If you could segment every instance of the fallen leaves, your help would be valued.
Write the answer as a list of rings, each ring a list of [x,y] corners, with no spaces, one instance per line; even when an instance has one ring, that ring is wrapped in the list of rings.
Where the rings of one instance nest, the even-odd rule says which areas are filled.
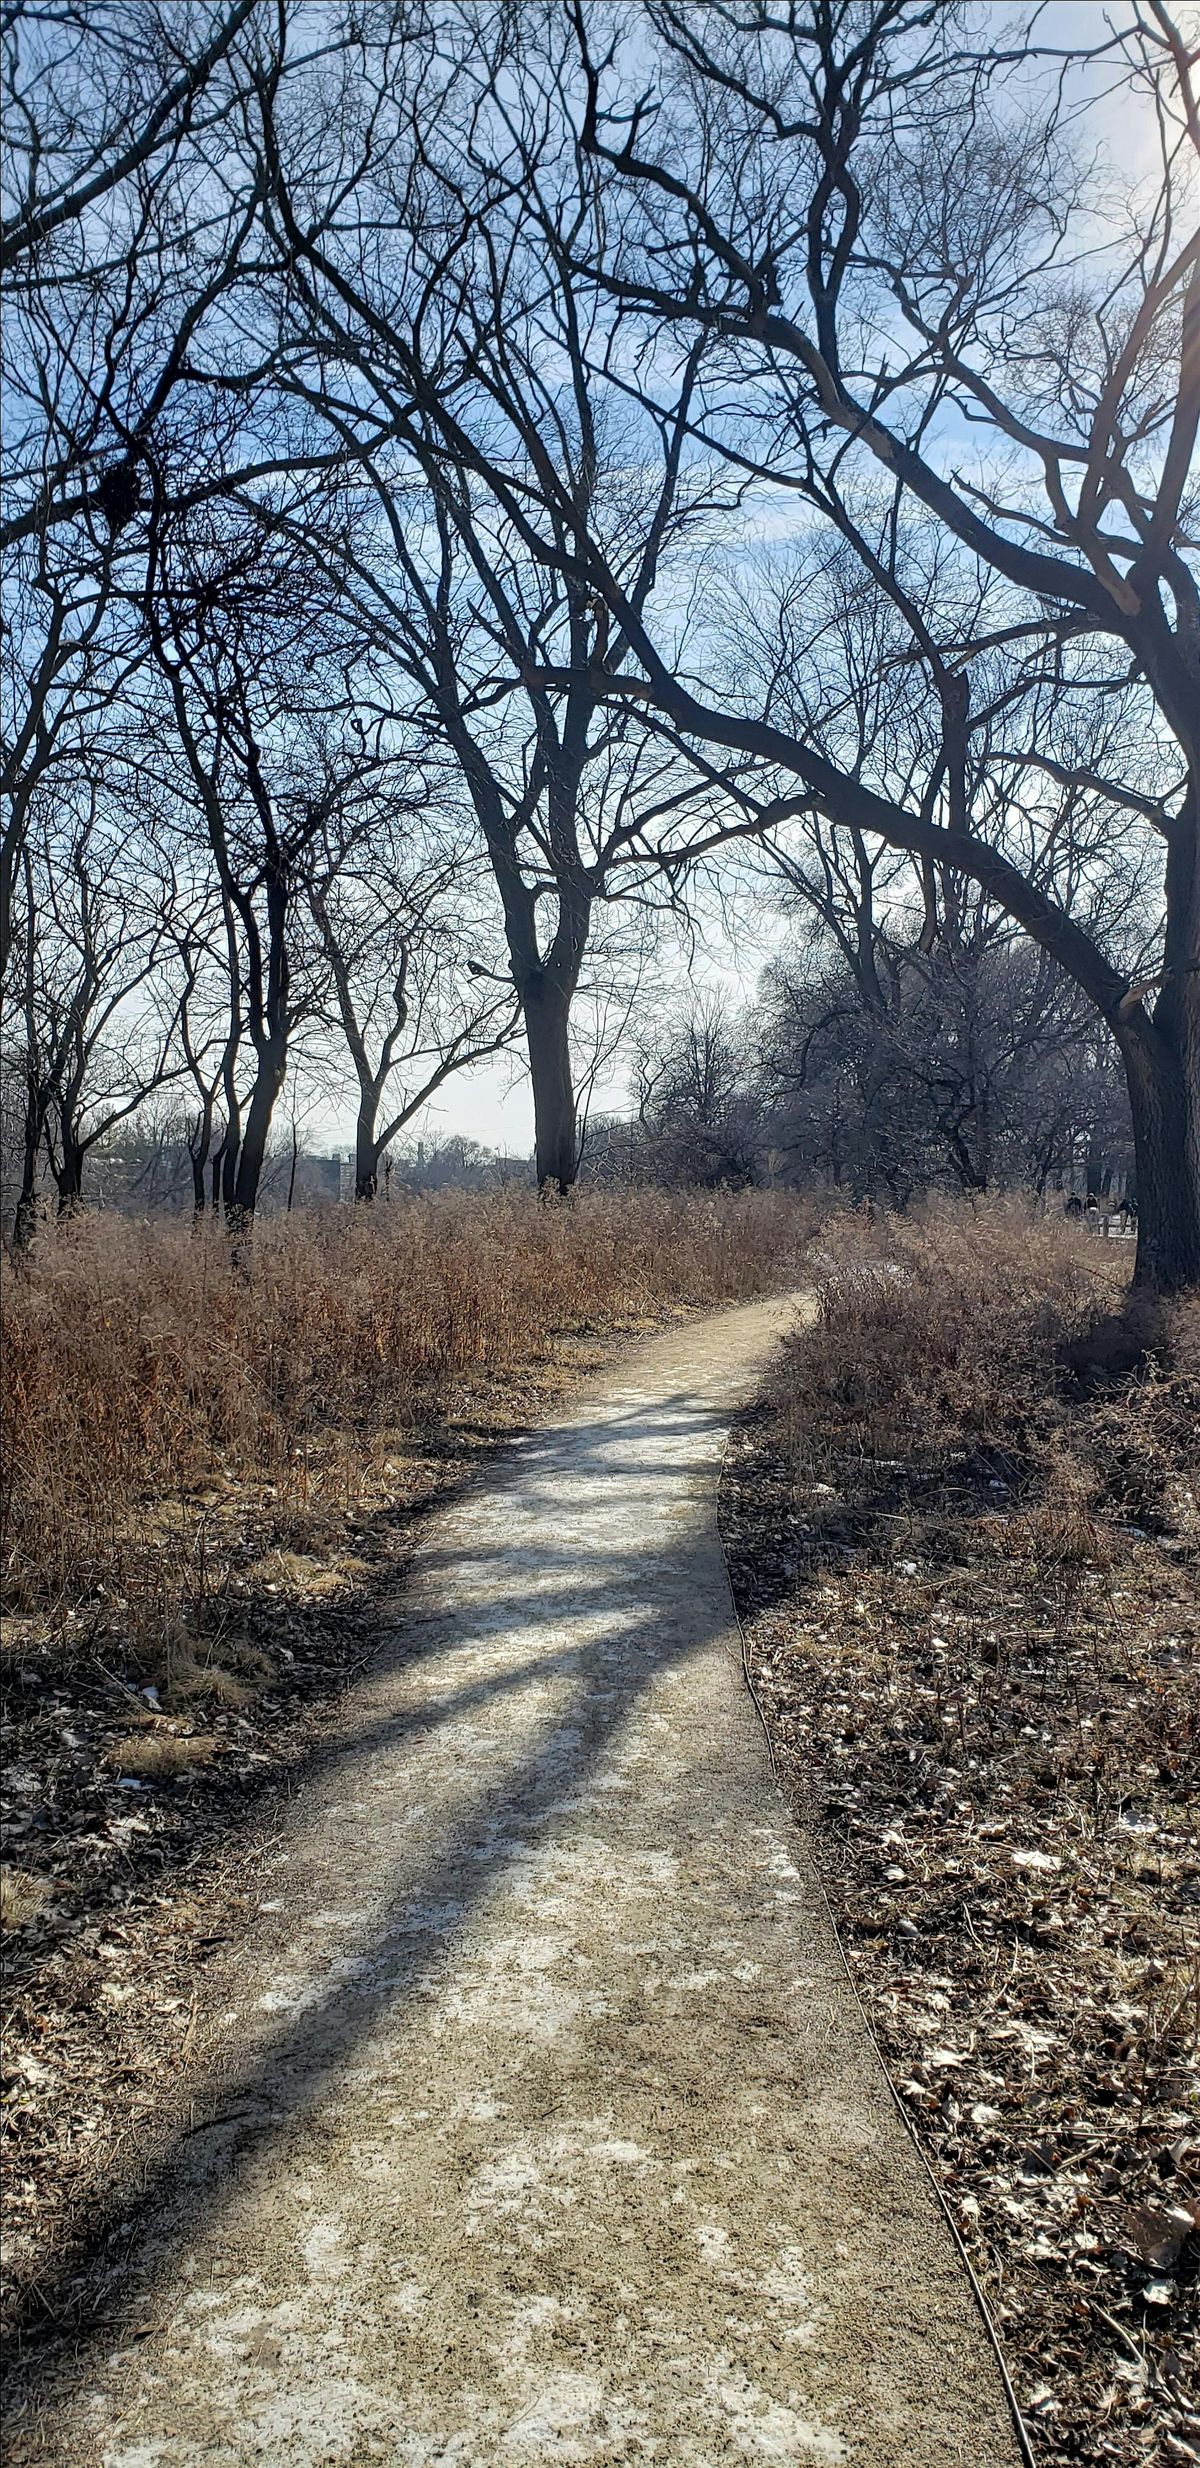
[[[1013,1467],[1000,1503],[986,1466],[874,1465],[814,1434],[824,1492],[784,1459],[786,1414],[761,1408],[745,1420],[731,1455],[721,1514],[752,1670],[778,1758],[810,1832],[847,1953],[883,2053],[987,2291],[1039,2463],[1147,2468],[1200,2459],[1196,2286],[1200,2263],[1200,1844],[1197,1825],[1200,1682],[1196,1537],[1125,1531],[1111,1514],[1095,1564],[1049,1564]]]
[[[1200,2200],[1185,2200],[1164,2208],[1146,2203],[1128,2214],[1123,2224],[1122,2237],[1126,2250],[1157,2272],[1173,2272],[1182,2260],[1188,2242],[1200,2229]]]

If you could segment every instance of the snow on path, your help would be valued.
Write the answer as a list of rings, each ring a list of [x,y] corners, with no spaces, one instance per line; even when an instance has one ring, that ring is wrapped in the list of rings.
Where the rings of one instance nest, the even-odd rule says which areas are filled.
[[[717,2463],[848,2463],[869,2468],[1012,2468],[1016,2455],[993,2362],[948,2238],[884,2088],[744,1689],[714,1507],[725,1424],[786,1317],[783,1305],[724,1312],[638,1345],[566,1414],[429,1523],[399,1627],[342,1709],[329,1755],[262,1863],[260,1917],[225,1980],[218,2075],[129,2282],[125,2320],[42,2424],[46,2459],[114,2468],[364,2468],[540,2468],[540,2463],[715,2468]]]

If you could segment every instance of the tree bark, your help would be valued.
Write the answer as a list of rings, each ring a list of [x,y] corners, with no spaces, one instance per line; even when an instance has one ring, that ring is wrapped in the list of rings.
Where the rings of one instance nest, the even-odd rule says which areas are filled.
[[[520,989],[534,1101],[536,1180],[541,1192],[556,1187],[562,1197],[574,1186],[578,1168],[577,1118],[568,1036],[570,994],[543,971],[526,979]]]
[[[1139,1235],[1133,1282],[1167,1295],[1200,1286],[1200,746],[1189,745],[1189,793],[1167,830],[1166,919],[1163,978],[1151,1020],[1138,1003],[1127,1021],[1118,1020],[1117,1033],[1123,1056],[1133,1119]]]
[[[367,1068],[365,1057],[356,1054],[354,1058],[358,1069],[359,1097],[355,1136],[355,1203],[370,1204],[377,1198],[380,1158],[384,1142],[379,1135],[378,1115],[382,1090],[382,1079],[374,1077]],[[390,1135],[395,1126],[389,1125],[385,1137]]]
[[[245,1127],[237,1157],[231,1206],[226,1209],[233,1231],[242,1233],[253,1219],[274,1108],[286,1078],[286,1040],[274,1039],[263,1046],[246,1116]]]
[[[53,1163],[57,1195],[57,1210],[60,1217],[71,1215],[79,1208],[82,1198],[83,1178],[86,1150],[64,1126],[61,1132],[61,1158]]]
[[[371,1203],[376,1199],[378,1188],[379,1149],[376,1137],[376,1107],[373,1101],[369,1106],[363,1097],[356,1124],[355,1175],[355,1202]]]
[[[1195,1129],[1200,1108],[1200,1087],[1194,1054],[1170,1033],[1177,1015],[1169,1009],[1166,1021],[1125,1024],[1119,1032],[1132,1116],[1135,1152],[1138,1228],[1133,1285],[1169,1296],[1200,1286],[1200,1162]]]
[[[193,1215],[197,1228],[202,1222],[206,1212],[206,1174],[212,1146],[213,1120],[213,1102],[207,1097],[200,1107],[193,1130],[187,1140],[193,1192]]]

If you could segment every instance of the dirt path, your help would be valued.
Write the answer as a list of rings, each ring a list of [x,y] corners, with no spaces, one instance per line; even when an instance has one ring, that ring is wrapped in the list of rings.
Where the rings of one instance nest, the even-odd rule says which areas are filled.
[[[531,2463],[870,2463],[887,2468],[1009,2468],[1015,2456],[994,2366],[944,2230],[886,2097],[744,1692],[713,1511],[725,1420],[781,1322],[779,1305],[734,1310],[641,1345],[566,1417],[519,1446],[507,1467],[430,1524],[406,1618],[374,1672],[346,1701],[326,1765],[262,1866],[260,1920],[225,1983],[217,2062],[122,2309],[36,2432],[42,2458],[116,2468],[307,2468],[381,2460],[400,2468],[516,2468]]]

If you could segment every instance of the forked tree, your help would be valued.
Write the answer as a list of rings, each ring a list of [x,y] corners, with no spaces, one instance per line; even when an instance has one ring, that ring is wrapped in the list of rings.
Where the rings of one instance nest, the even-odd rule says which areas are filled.
[[[25,1095],[22,1179],[13,1232],[19,1249],[32,1233],[38,1201],[41,1150],[55,1189],[59,1215],[73,1215],[85,1196],[85,1172],[96,1148],[180,1073],[175,1040],[180,991],[172,976],[177,885],[146,841],[128,835],[115,800],[103,804],[94,787],[84,787],[71,819],[35,813],[22,852],[20,913],[12,989],[16,1055]]]
[[[444,819],[437,832],[422,827],[433,784],[419,768],[394,760],[384,766],[371,798],[332,803],[308,866],[308,898],[329,975],[324,1007],[330,1032],[347,1053],[355,1086],[355,1198],[366,1203],[377,1197],[381,1166],[401,1133],[455,1076],[510,1044],[520,1025],[513,989],[479,954],[491,945],[479,895],[477,853],[456,840]]]
[[[153,669],[167,703],[146,689],[142,725],[151,742],[161,733],[163,788],[179,773],[179,817],[195,816],[199,845],[206,844],[223,944],[230,1031],[223,1042],[223,1204],[231,1229],[245,1229],[254,1216],[274,1113],[284,1086],[298,1025],[313,1011],[315,995],[305,882],[328,798],[339,796],[360,749],[354,741],[344,750],[342,775],[333,781],[317,748],[336,708],[330,677],[341,675],[343,648],[337,623],[314,588],[310,561],[272,526],[268,510],[215,507],[184,517],[166,502],[155,502],[142,605]],[[252,1062],[248,1084],[239,1085],[238,1062],[247,1054]]]

